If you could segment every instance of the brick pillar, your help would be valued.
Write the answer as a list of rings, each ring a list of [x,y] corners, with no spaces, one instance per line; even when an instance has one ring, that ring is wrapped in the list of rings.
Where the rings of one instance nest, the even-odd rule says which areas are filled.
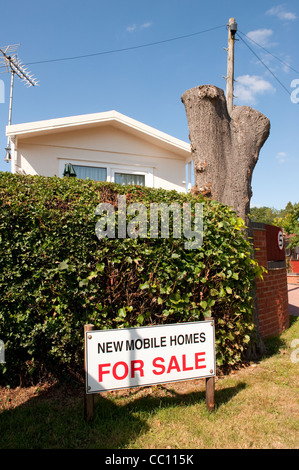
[[[285,329],[289,327],[289,316],[288,295],[286,266],[284,249],[277,249],[277,234],[280,228],[259,223],[253,223],[253,235],[254,241],[255,257],[259,263],[267,269],[267,273],[264,274],[264,280],[257,279],[257,295],[258,313],[260,334],[263,339],[281,334]]]

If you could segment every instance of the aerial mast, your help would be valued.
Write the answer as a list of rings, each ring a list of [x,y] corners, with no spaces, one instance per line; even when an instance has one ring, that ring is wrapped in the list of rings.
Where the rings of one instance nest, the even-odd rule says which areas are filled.
[[[26,67],[17,56],[17,51],[19,44],[11,45],[0,47],[0,64],[2,60],[1,68],[5,67],[6,71],[11,73],[10,95],[9,104],[9,108],[8,125],[11,125],[12,115],[13,94],[14,80],[14,76],[17,75],[21,81],[23,81],[28,87],[32,86],[36,86],[38,83],[31,72],[28,72],[28,69]],[[6,154],[5,161],[8,163],[11,159],[11,141],[9,136],[7,140]]]

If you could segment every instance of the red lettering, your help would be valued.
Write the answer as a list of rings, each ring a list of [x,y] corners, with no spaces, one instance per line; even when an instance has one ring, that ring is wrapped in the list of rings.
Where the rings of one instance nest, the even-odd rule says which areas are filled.
[[[182,361],[183,367],[183,371],[186,371],[193,370],[193,367],[186,367],[186,355],[184,355],[186,354],[182,355]]]
[[[116,363],[115,363],[112,370],[113,377],[117,380],[122,380],[126,378],[128,374],[129,370],[127,363],[121,361]],[[117,375],[117,369],[119,366],[123,366],[124,368],[124,370],[123,375]]]
[[[206,368],[206,364],[204,364],[205,360],[205,352],[197,352],[194,356],[194,365],[190,365],[191,358],[189,358],[189,364],[187,364],[187,355],[183,354],[181,357],[181,367],[179,364],[178,360],[176,356],[172,356],[170,357],[167,369],[164,365],[165,359],[161,357],[156,357],[153,361],[153,374],[157,375],[161,375],[165,373],[169,374],[173,371],[182,372],[190,371],[196,369],[202,369]],[[133,374],[133,368],[132,371]]]
[[[171,357],[167,371],[167,373],[171,373],[169,372],[173,369],[177,370],[177,372],[180,372],[180,368],[178,362],[176,358],[176,356],[171,356]]]
[[[143,377],[144,375],[143,366],[144,368],[144,362],[141,360],[134,360],[132,361],[131,362],[131,378],[134,378],[135,376],[135,372],[138,371],[140,372],[140,377]]]
[[[161,371],[153,370],[153,373],[156,375],[160,375],[164,373],[165,371],[165,366],[162,364],[158,364],[157,361],[163,362],[164,364],[164,359],[161,357],[156,357],[153,361],[153,366],[156,367],[157,367],[162,370]]]
[[[203,362],[205,361],[205,357],[201,358],[198,356],[205,356],[205,352],[198,352],[200,353],[195,353],[195,369],[199,369],[206,368],[206,365],[199,365],[199,362]]]
[[[107,364],[99,364],[99,382],[102,382],[103,380],[103,374],[109,374],[109,371],[107,370],[103,370],[104,367],[108,367],[112,365],[109,363],[105,363]]]

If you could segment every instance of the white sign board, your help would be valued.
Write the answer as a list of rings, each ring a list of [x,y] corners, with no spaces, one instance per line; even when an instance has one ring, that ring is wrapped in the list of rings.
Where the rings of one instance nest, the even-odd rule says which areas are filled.
[[[86,379],[86,393],[94,393],[141,386],[207,377],[212,377],[216,375],[215,349],[215,332],[213,319],[208,321],[163,325],[158,326],[110,330],[94,330],[86,333],[85,341]]]

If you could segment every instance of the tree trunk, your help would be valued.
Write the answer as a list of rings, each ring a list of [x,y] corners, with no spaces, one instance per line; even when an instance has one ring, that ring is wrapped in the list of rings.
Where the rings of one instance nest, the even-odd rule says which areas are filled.
[[[261,113],[247,106],[234,107],[229,116],[227,105],[223,90],[211,85],[202,85],[186,91],[181,97],[185,107],[189,128],[189,136],[194,167],[195,185],[192,189],[192,193],[200,193],[233,208],[239,217],[244,219],[247,229],[247,236],[252,237],[249,215],[252,192],[251,184],[253,171],[258,159],[260,150],[269,135],[270,129],[270,121]],[[256,342],[248,353],[254,357],[257,349],[261,354],[265,351],[263,342],[259,333],[258,310],[256,294],[254,292],[254,319],[257,335]]]
[[[260,150],[269,135],[270,127],[270,122],[263,114],[247,106],[234,107],[230,117],[229,115],[223,90],[211,85],[202,85],[186,91],[181,97],[185,107],[189,128],[189,135],[194,166],[195,185],[191,191],[203,194],[233,208],[239,216],[243,218],[247,226],[249,225],[248,215],[250,208],[250,201],[252,194],[251,183],[253,170],[257,162]]]

